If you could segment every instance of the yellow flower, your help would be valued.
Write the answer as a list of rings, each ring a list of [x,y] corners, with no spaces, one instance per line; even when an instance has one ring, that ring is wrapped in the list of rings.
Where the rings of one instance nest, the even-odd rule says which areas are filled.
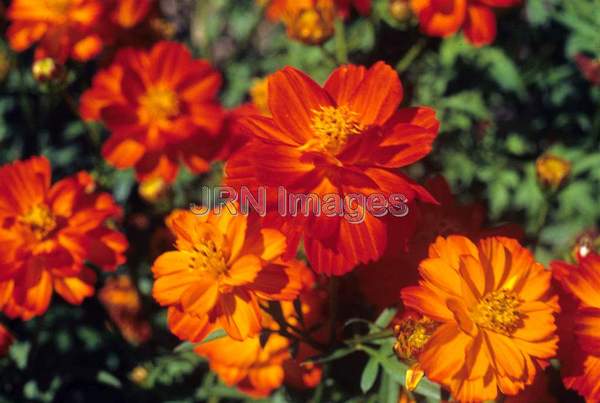
[[[552,154],[545,154],[536,160],[536,170],[540,183],[553,189],[556,189],[563,184],[570,173],[571,169],[571,162]]]
[[[388,5],[389,13],[396,21],[401,22],[407,21],[412,15],[411,9],[408,0],[390,0]]]

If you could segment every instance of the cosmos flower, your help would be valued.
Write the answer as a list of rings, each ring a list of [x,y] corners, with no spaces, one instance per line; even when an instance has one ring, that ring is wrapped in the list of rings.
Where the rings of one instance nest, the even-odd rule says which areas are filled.
[[[261,310],[258,303],[259,299],[274,300],[292,300],[296,298],[301,288],[297,261],[284,262],[281,258],[286,249],[286,237],[278,230],[261,228],[257,217],[233,213],[233,205],[219,209],[202,216],[196,215],[190,211],[175,211],[167,219],[167,225],[176,237],[176,250],[164,253],[155,260],[152,270],[155,278],[153,296],[161,305],[170,307],[168,322],[170,330],[180,337],[194,342],[201,341],[213,328],[222,327],[233,339],[240,340],[257,335],[261,329]]]
[[[537,372],[548,364],[548,360],[555,355],[558,341],[553,315],[558,311],[557,297],[551,290],[551,273],[535,261],[531,253],[513,239],[496,237],[482,239],[476,244],[462,236],[450,236],[446,238],[440,237],[430,246],[429,257],[421,262],[419,269],[422,279],[418,286],[405,288],[402,292],[402,300],[407,308],[414,310],[436,324],[434,331],[429,323],[419,337],[402,337],[407,342],[396,349],[416,352],[417,367],[412,368],[414,372],[422,371],[428,378],[447,387],[456,399],[462,401],[479,401],[496,399],[499,390],[506,395],[515,395],[533,382]]]
[[[37,43],[35,54],[37,59],[49,57],[63,63],[69,58],[79,61],[87,61],[98,55],[105,46],[114,40],[114,32],[120,28],[131,28],[145,18],[153,4],[153,0],[13,0],[7,11],[7,16],[11,23],[7,33],[10,46],[17,51],[24,51]]]
[[[0,181],[3,185],[0,191],[0,243],[3,247],[3,255],[0,259],[0,305],[6,315],[12,318],[19,317],[26,320],[44,313],[47,309],[54,290],[71,304],[80,304],[84,298],[94,294],[95,272],[84,265],[87,261],[104,270],[112,270],[126,261],[123,254],[127,247],[127,241],[123,235],[108,226],[108,221],[122,213],[109,194],[95,192],[94,180],[85,171],[51,185],[51,170],[49,161],[42,156],[20,161],[0,167]]]
[[[311,363],[299,364],[312,356],[318,355],[318,351],[305,343],[299,343],[296,355],[292,355],[292,340],[276,332],[282,327],[274,319],[265,312],[262,318],[262,327],[270,332],[263,346],[259,336],[240,341],[229,337],[225,337],[198,345],[195,349],[196,353],[208,359],[211,368],[227,385],[232,386],[255,398],[265,397],[284,383],[298,389],[313,388],[321,382],[321,365]],[[302,312],[302,320],[299,319],[292,302],[281,302],[281,312],[286,322],[297,328],[302,328],[310,335],[308,330],[324,322],[323,307],[327,301],[316,287],[314,276],[304,265],[300,269],[303,286],[299,299]],[[324,333],[317,330],[316,338]]]
[[[360,194],[366,197],[376,192],[385,196],[400,192],[409,202],[417,198],[429,202],[435,202],[428,192],[395,169],[412,164],[429,153],[439,128],[433,109],[423,107],[398,109],[403,93],[400,81],[396,73],[386,64],[379,62],[369,69],[352,65],[337,68],[322,88],[303,73],[293,68],[288,67],[270,76],[268,102],[271,116],[251,116],[240,121],[251,141],[227,161],[225,182],[233,187],[262,185],[274,190],[281,186],[291,193],[314,194],[324,201],[332,195],[343,199],[350,194]],[[295,250],[294,243],[303,238],[309,262],[316,271],[330,275],[341,275],[351,270],[358,264],[378,259],[386,248],[386,221],[367,213],[364,205],[359,205],[365,218],[362,223],[350,222],[343,217],[314,214],[279,217],[277,227],[287,232],[291,245],[290,250]],[[275,211],[277,207],[271,206],[270,211]]]
[[[561,296],[561,305],[563,311],[559,317],[559,332],[561,339],[559,346],[559,357],[561,361],[561,372],[564,384],[567,388],[576,390],[589,402],[600,401],[600,255],[591,252],[586,255],[580,257],[577,265],[573,265],[559,261],[552,262],[553,275],[565,291]]]
[[[159,177],[168,183],[174,181],[181,161],[195,173],[208,171],[209,163],[218,152],[220,142],[218,136],[222,125],[223,113],[216,96],[221,83],[221,76],[205,60],[195,60],[183,44],[164,41],[157,44],[149,51],[129,49],[120,51],[112,65],[96,74],[92,88],[82,94],[80,110],[82,117],[87,120],[101,120],[111,132],[111,136],[103,146],[102,153],[109,163],[121,169],[134,167],[139,181]]]
[[[421,29],[427,35],[439,37],[446,37],[455,34],[462,28],[467,40],[475,46],[482,46],[492,43],[496,36],[496,19],[493,8],[518,6],[522,0],[411,0],[412,9],[418,18]]]
[[[489,228],[485,225],[487,213],[484,204],[478,201],[464,204],[459,202],[443,176],[436,176],[426,181],[425,188],[440,204],[418,203],[410,206],[409,218],[413,219],[396,227],[390,226],[388,237],[395,240],[394,244],[390,244],[380,260],[360,267],[355,271],[357,283],[365,299],[380,310],[399,303],[401,289],[407,286],[417,284],[419,277],[418,267],[420,262],[427,257],[429,245],[439,236],[460,235],[476,240],[491,236],[501,236],[519,239],[523,236],[523,230],[512,223]],[[406,245],[399,243],[400,239],[407,239]]]

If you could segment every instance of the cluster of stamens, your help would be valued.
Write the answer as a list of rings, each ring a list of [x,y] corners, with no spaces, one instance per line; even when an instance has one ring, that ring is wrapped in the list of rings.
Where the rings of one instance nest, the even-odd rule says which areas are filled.
[[[225,257],[222,250],[218,249],[214,241],[208,240],[201,243],[198,243],[193,246],[194,253],[192,255],[188,264],[189,269],[195,271],[199,270],[204,273],[209,273],[217,277],[226,273],[228,269]]]
[[[323,106],[319,109],[312,110],[312,127],[323,148],[335,154],[341,150],[351,136],[361,133],[363,129],[358,119],[358,113],[351,111],[347,106],[332,107],[334,106]]]
[[[522,325],[523,319],[523,315],[518,309],[521,303],[516,293],[510,290],[501,289],[485,294],[472,312],[472,320],[481,327],[505,335],[510,335]]]
[[[438,326],[436,322],[426,317],[417,319],[410,317],[404,319],[398,324],[394,326],[394,334],[396,338],[396,342],[393,347],[395,354],[402,360],[414,360],[422,350],[432,334]]]
[[[56,219],[48,207],[44,205],[36,205],[27,213],[19,218],[19,222],[24,225],[28,226],[37,239],[40,240],[44,239],[48,234],[56,228]]]

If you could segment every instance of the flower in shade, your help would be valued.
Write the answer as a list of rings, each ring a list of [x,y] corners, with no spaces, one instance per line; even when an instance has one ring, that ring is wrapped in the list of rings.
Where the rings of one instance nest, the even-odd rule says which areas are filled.
[[[14,337],[10,332],[4,325],[0,324],[0,357],[2,357],[7,355],[10,348],[14,341]]]
[[[44,313],[47,309],[54,290],[71,304],[80,304],[84,298],[93,295],[96,276],[93,270],[85,266],[86,261],[104,270],[112,270],[125,261],[123,254],[127,247],[127,239],[120,233],[110,227],[109,221],[122,213],[109,194],[95,192],[94,180],[85,171],[51,185],[51,170],[49,161],[42,156],[20,161],[0,167],[0,182],[3,186],[0,190],[0,242],[3,252],[0,258],[0,306],[6,315],[12,318],[19,317],[26,320]]]
[[[362,15],[368,15],[371,10],[371,0],[273,0],[269,2],[266,14],[269,19],[276,21],[280,20],[286,25],[288,36],[292,38],[308,44],[316,45],[324,42],[330,38],[334,33],[334,21],[337,15],[343,18],[348,18],[353,7]],[[259,4],[264,4],[264,0],[258,0]]]
[[[152,270],[155,278],[153,296],[161,305],[169,307],[168,322],[170,330],[180,337],[194,342],[201,341],[213,328],[222,327],[233,339],[240,340],[259,334],[261,328],[261,310],[258,303],[259,299],[276,300],[294,300],[302,287],[298,273],[298,261],[284,262],[281,258],[286,250],[286,237],[280,232],[273,229],[261,228],[258,218],[234,213],[235,205],[228,205],[200,217],[189,211],[176,211],[167,218],[167,225],[176,237],[176,250],[164,253],[155,260]]]
[[[552,154],[545,154],[536,159],[536,170],[539,182],[552,189],[557,189],[565,182],[571,171],[571,163],[568,161],[562,158]]]
[[[139,294],[130,277],[126,275],[119,276],[108,278],[103,288],[99,291],[98,298],[106,309],[111,319],[116,325],[125,339],[134,344],[142,343],[148,340],[151,335],[151,328],[149,322],[143,317],[141,301]]]
[[[11,24],[7,33],[10,46],[17,51],[24,51],[37,43],[35,53],[36,59],[50,57],[62,63],[70,58],[80,61],[87,61],[98,55],[106,45],[112,43],[115,39],[114,33],[120,29],[132,28],[147,16],[154,2],[150,0],[13,0],[7,11],[7,16]]]
[[[559,333],[561,337],[559,347],[559,357],[561,361],[561,373],[565,387],[575,390],[589,402],[595,402],[600,400],[600,256],[593,251],[584,256],[580,256],[578,264],[574,265],[559,261],[552,262],[552,269],[554,277],[565,291],[560,295],[562,311],[559,317]]]
[[[495,400],[499,390],[506,395],[514,395],[533,382],[540,367],[545,367],[556,352],[558,340],[554,316],[559,309],[556,296],[551,289],[551,273],[535,260],[530,252],[513,239],[496,237],[482,239],[476,244],[462,236],[450,236],[446,238],[440,237],[430,246],[429,257],[421,262],[419,269],[422,278],[418,286],[404,288],[401,299],[406,307],[437,323],[436,330],[428,334],[423,345],[424,337],[403,338],[409,343],[401,351],[416,351],[417,367],[413,368],[413,374],[422,371],[430,379],[447,387],[456,399],[462,401]]]
[[[427,35],[439,37],[446,37],[455,34],[462,28],[467,40],[475,46],[482,46],[492,43],[496,36],[496,19],[493,8],[512,7],[520,4],[522,0],[411,0],[412,9],[418,18],[421,29]]]
[[[585,55],[580,53],[575,56],[575,61],[580,71],[587,80],[591,83],[596,86],[600,86],[600,58],[591,58]]]
[[[103,146],[102,153],[109,163],[121,169],[134,167],[139,181],[159,177],[170,184],[175,178],[181,161],[195,173],[209,170],[209,163],[218,152],[219,140],[218,135],[222,125],[223,113],[216,96],[221,83],[221,76],[206,61],[193,59],[188,49],[182,44],[164,41],[157,44],[149,51],[127,49],[119,52],[113,64],[95,76],[92,88],[82,95],[80,110],[82,117],[87,120],[101,120],[111,132],[111,136]]]
[[[299,343],[296,356],[292,356],[292,340],[278,333],[282,326],[264,312],[261,325],[270,332],[263,346],[258,336],[241,341],[229,337],[225,337],[198,345],[195,350],[200,355],[207,358],[211,368],[227,385],[236,387],[245,393],[256,398],[265,397],[284,383],[298,389],[313,388],[321,382],[321,367],[317,364],[311,363],[299,364],[310,357],[317,355],[318,351],[304,343]],[[314,277],[306,267],[302,266],[303,289],[299,297],[303,320],[299,319],[292,302],[281,302],[281,312],[286,322],[297,328],[311,329],[324,321],[322,307],[324,300],[315,287]]]
[[[439,126],[434,110],[424,107],[398,109],[402,96],[402,86],[396,73],[386,64],[379,62],[369,69],[352,65],[337,68],[322,88],[302,72],[288,67],[270,76],[268,102],[271,116],[254,116],[243,118],[240,122],[252,140],[227,161],[225,182],[234,187],[259,185],[274,189],[282,186],[289,193],[312,194],[318,197],[324,206],[333,195],[342,200],[352,193],[367,197],[374,193],[389,195],[400,193],[409,201],[419,198],[428,202],[435,202],[427,191],[396,170],[414,163],[429,153]],[[357,264],[379,259],[386,246],[386,219],[369,214],[363,204],[351,206],[364,214],[364,221],[350,223],[346,218],[330,214],[315,214],[313,209],[294,216],[275,217],[276,225],[288,234],[292,252],[299,239],[303,237],[308,259],[317,272],[340,275],[352,270]],[[270,212],[275,212],[277,206],[269,205]]]
[[[411,222],[396,226],[391,226],[388,236],[391,239],[407,239],[406,245],[401,244],[397,241],[389,245],[382,259],[356,269],[356,279],[361,292],[369,303],[380,309],[399,304],[401,288],[416,284],[419,278],[418,266],[421,261],[427,257],[429,245],[439,236],[460,235],[476,240],[491,236],[502,236],[520,239],[523,235],[522,229],[512,223],[489,228],[485,224],[487,214],[484,204],[478,201],[464,204],[457,200],[445,178],[441,176],[436,176],[426,181],[425,187],[440,204],[418,203],[410,207]]]

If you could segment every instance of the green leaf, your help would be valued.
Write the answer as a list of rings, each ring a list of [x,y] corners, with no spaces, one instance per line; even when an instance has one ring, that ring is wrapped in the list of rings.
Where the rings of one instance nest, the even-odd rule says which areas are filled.
[[[336,350],[332,353],[328,355],[322,357],[312,358],[305,361],[308,363],[313,363],[315,364],[320,363],[324,363],[334,361],[342,358],[346,356],[351,354],[356,351],[353,347],[347,347],[345,348],[341,348]]]
[[[97,375],[97,381],[117,388],[121,388],[122,386],[120,380],[113,375],[105,371],[99,371]]]
[[[367,393],[373,386],[377,378],[379,371],[379,363],[375,358],[371,357],[365,366],[361,376],[360,385],[361,389],[363,393]]]

